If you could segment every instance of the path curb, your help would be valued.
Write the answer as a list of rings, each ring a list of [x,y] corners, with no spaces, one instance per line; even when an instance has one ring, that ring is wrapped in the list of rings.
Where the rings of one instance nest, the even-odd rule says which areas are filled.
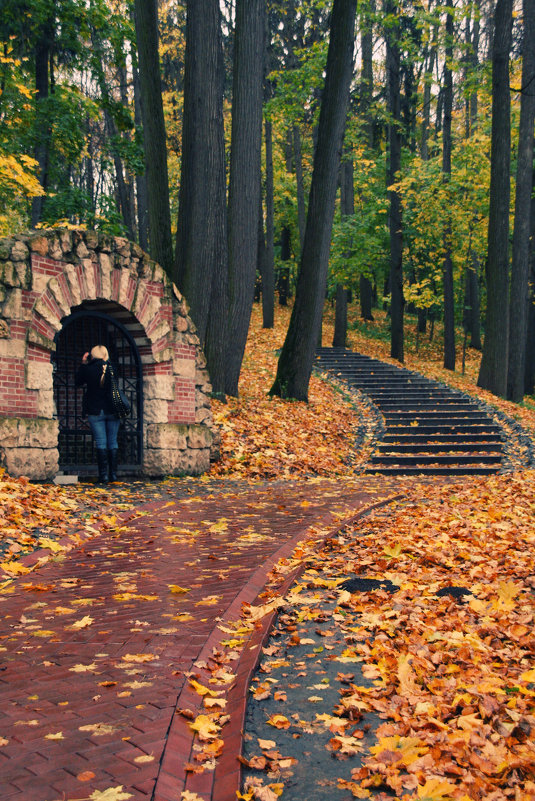
[[[203,713],[202,698],[186,683],[178,697],[175,711],[170,726],[152,801],[181,801],[184,789],[212,801],[234,801],[241,785],[241,766],[238,758],[241,754],[243,732],[249,684],[261,658],[261,649],[269,637],[277,612],[273,611],[262,619],[245,643],[235,668],[236,680],[226,695],[229,718],[223,729],[224,748],[214,771],[186,774],[182,757],[191,755],[196,739],[185,718],[178,711],[186,708],[197,714]],[[403,498],[401,493],[362,507],[341,520],[330,512],[310,527],[295,535],[259,566],[226,611],[220,622],[227,623],[238,618],[244,603],[253,603],[265,587],[267,575],[280,559],[289,557],[300,541],[307,540],[324,541],[372,510],[383,507]],[[215,646],[221,647],[221,641],[225,636],[216,625],[206,641],[197,661],[209,660]],[[304,562],[288,574],[277,588],[277,594],[283,597],[306,567]],[[208,680],[210,673],[199,667],[199,681]]]

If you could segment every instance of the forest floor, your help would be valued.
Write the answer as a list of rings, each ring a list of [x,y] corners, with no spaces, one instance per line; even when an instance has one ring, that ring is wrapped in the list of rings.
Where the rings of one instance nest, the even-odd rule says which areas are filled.
[[[280,608],[276,632],[264,649],[261,669],[253,683],[244,760],[248,769],[242,797],[272,801],[284,792],[287,798],[397,798],[531,801],[535,796],[534,713],[535,470],[523,469],[501,475],[445,481],[400,480],[395,487],[404,498],[338,529],[320,548],[316,537],[284,557],[298,583],[266,594],[229,625],[230,648],[242,653],[259,627],[264,635],[276,608]],[[152,503],[164,509],[176,503],[232,503],[267,491],[301,493],[301,510],[335,497],[366,493],[368,507],[394,490],[381,480],[375,482],[358,475],[373,448],[373,421],[368,407],[319,376],[312,376],[308,405],[267,398],[290,311],[278,308],[276,329],[262,330],[259,308],[255,306],[238,398],[214,404],[215,418],[222,432],[222,458],[201,478],[60,487],[0,476],[0,595],[9,602],[18,587],[45,600],[51,583],[39,581],[40,568],[53,570],[99,537],[121,538],[125,519]],[[408,337],[405,366],[464,390],[518,423],[532,440],[535,434],[535,405],[531,399],[515,406],[475,387],[480,354],[468,351],[464,375],[442,370],[438,330],[433,343]],[[177,798],[192,801],[218,796],[195,791],[195,780],[212,770],[225,738],[224,701],[197,682],[199,702],[210,697],[198,732],[197,762],[187,768],[191,781]],[[375,323],[350,322],[349,347],[389,362],[386,320],[380,312]],[[101,783],[92,793],[66,796],[106,801],[134,797],[120,786],[106,788]],[[226,520],[213,518],[210,537],[228,536]],[[323,344],[332,342],[332,309],[327,308]],[[251,530],[240,547],[256,549],[259,541]],[[183,540],[192,534],[173,525],[165,531]],[[358,591],[339,587],[346,579],[359,578]],[[314,778],[307,753],[325,770]],[[11,741],[0,731],[0,758]],[[135,600],[136,593],[127,587],[119,601]],[[16,628],[33,628],[25,615]],[[318,747],[327,761],[318,761]],[[9,624],[3,639],[12,637]]]

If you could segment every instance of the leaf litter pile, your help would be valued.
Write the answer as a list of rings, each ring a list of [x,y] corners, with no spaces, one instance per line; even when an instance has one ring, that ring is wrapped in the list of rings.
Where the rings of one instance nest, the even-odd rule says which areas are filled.
[[[535,471],[453,484],[414,486],[408,500],[374,512],[328,541],[308,558],[305,571],[287,598],[251,689],[247,718],[242,799],[273,800],[282,793],[289,799],[355,798],[484,801],[532,801],[535,797],[535,495]]]

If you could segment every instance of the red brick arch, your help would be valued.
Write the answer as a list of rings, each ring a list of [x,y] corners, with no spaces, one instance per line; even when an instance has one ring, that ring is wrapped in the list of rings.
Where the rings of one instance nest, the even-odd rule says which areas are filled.
[[[209,398],[211,389],[204,359],[185,301],[161,268],[135,244],[118,237],[107,237],[92,231],[62,229],[32,233],[0,242],[0,263],[6,299],[0,306],[0,330],[7,330],[9,343],[0,341],[0,383],[0,417],[54,421],[51,356],[55,348],[54,338],[71,312],[88,304],[95,308],[105,307],[112,316],[127,312],[142,359],[143,384],[148,412],[145,442],[145,466],[148,473],[198,472],[207,468],[207,449],[212,438],[212,420]],[[178,432],[177,425],[187,428]]]

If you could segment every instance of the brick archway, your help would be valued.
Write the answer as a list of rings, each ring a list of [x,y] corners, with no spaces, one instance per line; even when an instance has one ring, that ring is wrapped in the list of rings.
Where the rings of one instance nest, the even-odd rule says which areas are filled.
[[[10,473],[38,479],[52,478],[58,470],[58,428],[54,403],[51,356],[55,350],[55,337],[74,310],[89,306],[96,308],[103,305],[119,319],[126,317],[137,339],[142,365],[145,411],[143,437],[143,471],[148,476],[201,473],[208,468],[213,434],[213,421],[210,408],[210,385],[203,353],[185,301],[159,265],[152,261],[137,245],[119,237],[109,237],[93,231],[59,229],[32,233],[0,241],[0,460]]]

